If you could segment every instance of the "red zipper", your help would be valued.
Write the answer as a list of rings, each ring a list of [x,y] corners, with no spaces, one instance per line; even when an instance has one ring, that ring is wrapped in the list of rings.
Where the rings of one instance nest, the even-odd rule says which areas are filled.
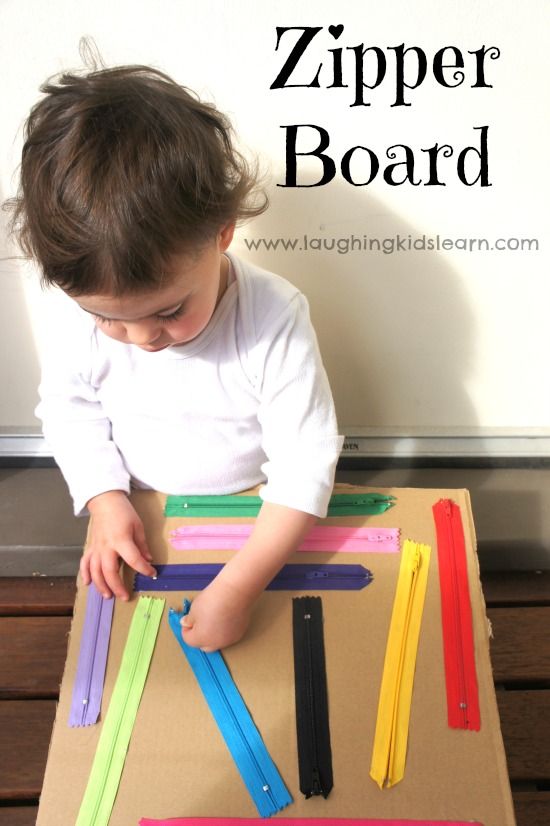
[[[437,538],[446,682],[449,727],[479,731],[480,727],[480,717],[478,687],[476,671],[471,608],[463,527],[459,505],[448,499],[442,499],[433,506]]]

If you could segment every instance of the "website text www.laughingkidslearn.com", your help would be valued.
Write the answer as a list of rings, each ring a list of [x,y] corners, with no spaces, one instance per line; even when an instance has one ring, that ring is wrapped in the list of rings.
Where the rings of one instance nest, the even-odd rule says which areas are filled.
[[[514,237],[489,239],[485,238],[432,236],[420,235],[414,236],[410,234],[404,235],[397,234],[384,237],[370,237],[366,235],[332,236],[316,236],[304,234],[298,237],[277,237],[243,238],[244,243],[249,251],[262,250],[284,252],[310,251],[315,252],[335,252],[339,254],[346,254],[354,252],[369,252],[388,254],[403,252],[434,251],[444,251],[457,250],[467,252],[495,251],[502,252],[524,252],[539,251],[539,240],[535,238],[518,238]]]

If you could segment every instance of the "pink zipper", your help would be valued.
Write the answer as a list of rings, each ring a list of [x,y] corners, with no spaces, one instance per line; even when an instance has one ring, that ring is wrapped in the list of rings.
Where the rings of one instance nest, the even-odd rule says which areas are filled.
[[[405,819],[355,819],[333,818],[277,818],[274,822],[283,826],[484,826],[479,822],[470,820],[466,821],[415,820]],[[186,817],[188,818],[158,819],[141,818],[138,826],[260,826],[266,822],[264,818],[220,818],[198,817]]]
[[[354,527],[314,526],[298,549],[299,551],[394,553],[399,552],[399,528]],[[205,525],[181,526],[171,532],[171,545],[178,550],[238,550],[250,536],[254,526],[250,524],[210,524]]]

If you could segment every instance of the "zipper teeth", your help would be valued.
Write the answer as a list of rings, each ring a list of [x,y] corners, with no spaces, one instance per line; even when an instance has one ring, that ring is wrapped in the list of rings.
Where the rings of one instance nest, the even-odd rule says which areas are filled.
[[[391,777],[393,765],[396,754],[396,747],[397,719],[401,697],[401,690],[404,666],[409,630],[411,615],[414,603],[416,588],[416,584],[418,580],[419,562],[418,553],[416,553],[412,563],[411,576],[407,600],[404,626],[403,633],[400,643],[398,667],[395,684],[394,702],[392,714],[391,738],[388,753],[388,758],[385,782]]]
[[[91,648],[91,655],[87,664],[87,673],[85,695],[82,699],[82,707],[81,726],[85,725],[88,712],[92,682],[96,665],[97,647],[104,602],[102,597],[100,602],[96,603],[94,621],[93,638]]]
[[[259,496],[235,496],[233,501],[221,501],[223,497],[207,496],[204,500],[198,498],[194,500],[190,497],[182,502],[173,500],[171,496],[167,498],[164,511],[165,516],[187,516],[192,510],[221,511],[242,510],[241,515],[255,516],[263,503]],[[384,512],[395,503],[395,496],[373,493],[368,494],[333,494],[328,504],[328,516],[341,509],[346,516],[346,509],[358,508],[359,512],[374,513]]]
[[[458,577],[454,528],[453,510],[452,505],[446,518],[450,557],[451,584],[453,595],[453,618],[455,629],[457,648],[459,694],[458,698],[459,712],[462,716],[464,725],[468,726],[468,704],[467,687],[465,675],[465,656],[459,595],[460,589]]]
[[[372,574],[370,570],[360,565],[338,565],[329,563],[317,565],[306,563],[285,565],[268,585],[265,590],[282,590],[279,586],[284,585],[288,587],[294,586],[298,589],[310,587],[312,583],[316,583],[321,589],[322,583],[335,582],[342,584],[349,583],[351,588],[364,587],[372,581]],[[166,586],[166,590],[176,590],[193,589],[194,582],[200,585],[211,582],[224,565],[215,563],[198,563],[202,566],[212,564],[213,568],[209,571],[173,571],[164,569],[158,572],[156,579],[149,578],[137,573],[134,579],[134,591],[151,591],[162,590],[162,586]],[[349,567],[349,571],[341,570]],[[178,563],[173,567],[179,567]],[[191,563],[190,568],[195,564]]]
[[[273,806],[276,810],[280,810],[280,806],[277,801],[266,776],[248,739],[241,725],[239,718],[232,705],[229,701],[221,682],[208,656],[205,652],[200,651],[201,657],[206,666],[209,673],[215,684],[234,727],[238,732],[242,742],[243,742],[251,760],[252,765],[254,766],[259,777],[262,789],[270,798]]]
[[[345,551],[351,546],[353,550],[367,552],[372,548],[387,543],[388,549],[398,551],[398,537],[396,529],[371,528],[354,530],[349,528],[342,528],[330,526],[318,527],[317,531],[315,527],[305,538],[298,550]],[[228,548],[220,548],[230,550],[239,548],[241,542],[249,537],[253,529],[253,525],[227,525],[222,527],[205,525],[206,526],[180,527],[170,532],[173,546],[178,549],[212,549],[227,543]]]
[[[316,772],[320,779],[319,766],[319,759],[316,726],[316,713],[315,692],[313,678],[313,663],[311,633],[310,616],[309,611],[307,615],[303,614],[303,618],[305,622],[308,678],[307,683],[308,698],[310,710],[310,732],[312,747],[313,764],[312,769],[312,786],[314,785],[313,780],[313,776]],[[304,605],[304,611],[306,610]]]
[[[106,763],[101,783],[101,792],[97,796],[92,815],[90,826],[94,825],[103,800],[104,791],[108,781],[111,770],[113,756],[119,735],[123,720],[127,710],[127,704],[133,685],[137,668],[140,660],[144,641],[149,628],[149,621],[153,604],[151,597],[147,607],[147,611],[142,620],[144,619],[138,646],[132,659],[131,675],[126,680],[126,688],[123,706],[117,717],[114,734],[111,737],[111,741]]]
[[[462,525],[460,507],[450,499],[442,499],[433,506],[438,542],[438,554],[440,562],[440,591],[443,621],[443,642],[447,696],[448,723],[450,727],[478,731],[480,727],[480,717],[473,630],[465,543]]]
[[[189,611],[190,602],[185,598],[182,614],[170,608],[168,618],[170,627],[187,660],[245,784],[262,818],[271,816],[293,802],[277,769],[270,756],[243,700],[229,672],[220,652],[207,653],[190,647],[184,642],[181,635],[180,620]],[[238,747],[235,741],[240,738],[245,750]],[[257,778],[261,779],[261,790],[257,785]]]
[[[429,546],[407,540],[404,545],[387,642],[379,699],[370,775],[381,788],[393,786],[403,778],[404,772],[417,651],[426,590],[431,550]]]

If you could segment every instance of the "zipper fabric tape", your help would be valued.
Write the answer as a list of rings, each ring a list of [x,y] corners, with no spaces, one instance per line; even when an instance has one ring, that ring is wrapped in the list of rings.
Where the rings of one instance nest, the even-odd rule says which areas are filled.
[[[277,818],[276,822],[282,826],[484,826],[479,822],[470,820],[466,821],[415,820],[405,819],[383,819],[305,818]],[[139,826],[260,826],[263,820],[252,818],[228,818],[189,817],[185,818],[161,819],[140,818]]]
[[[97,722],[100,713],[102,696],[114,605],[114,598],[104,599],[92,583],[88,585],[85,616],[81,639],[77,669],[74,682],[69,720],[69,727],[89,726]]]
[[[352,552],[399,553],[399,528],[349,527],[339,527],[324,525],[318,525],[313,527],[297,550],[303,552]],[[239,550],[253,532],[253,524],[219,524],[181,526],[171,532],[171,545],[177,550]]]
[[[444,652],[448,718],[448,725],[453,728],[479,731],[481,725],[470,597],[464,536],[460,508],[449,499],[442,499],[433,506],[437,538]]]
[[[330,738],[327,684],[323,630],[323,618],[321,597],[293,598],[293,639],[296,715],[300,789],[307,799],[314,795],[321,795],[326,799],[333,786],[332,758]]]
[[[292,799],[251,717],[219,651],[207,653],[186,644],[182,637],[180,621],[189,612],[190,602],[184,599],[182,614],[170,608],[168,618],[170,626],[191,667],[219,729],[261,817],[269,817],[290,804]]]
[[[386,650],[378,708],[370,775],[381,788],[394,786],[404,775],[410,714],[416,657],[427,582],[431,548],[406,539],[403,549]]]
[[[132,619],[118,675],[100,736],[90,775],[75,826],[108,826],[118,788],[131,735],[153,653],[165,601],[150,597],[141,597],[137,602]]]
[[[166,500],[164,515],[168,517],[180,516],[189,517],[254,517],[258,515],[263,501],[259,496],[235,495],[205,495],[183,496],[169,495]],[[333,494],[330,500],[328,510],[328,516],[343,516],[374,515],[383,513],[395,503],[395,497],[373,492],[375,493]]]
[[[371,582],[373,577],[370,570],[361,565],[347,564],[286,564],[264,590],[361,590]],[[156,579],[136,572],[134,579],[134,590],[145,592],[170,591],[199,591],[208,586],[225,565],[222,563],[191,563],[187,564],[160,564],[154,566],[157,571]]]

